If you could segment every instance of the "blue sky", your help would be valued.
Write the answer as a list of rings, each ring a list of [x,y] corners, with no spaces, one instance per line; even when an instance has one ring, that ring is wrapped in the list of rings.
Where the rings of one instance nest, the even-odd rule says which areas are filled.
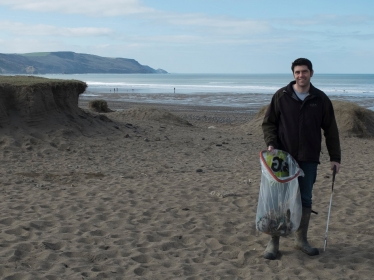
[[[134,58],[142,64],[164,69],[171,73],[289,73],[291,61],[299,57],[306,57],[313,61],[315,73],[374,73],[374,0],[329,0],[299,1],[277,0],[93,0],[66,0],[62,1],[46,0],[0,0],[0,53],[19,53],[61,51],[72,51],[110,57]]]

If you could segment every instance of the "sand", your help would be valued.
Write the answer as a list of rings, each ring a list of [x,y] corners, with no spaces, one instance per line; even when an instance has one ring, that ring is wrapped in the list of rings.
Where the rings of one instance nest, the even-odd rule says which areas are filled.
[[[354,106],[348,111],[346,104],[335,105],[341,136],[343,159],[341,171],[336,177],[327,248],[323,253],[324,240],[332,179],[327,152],[324,148],[313,198],[313,209],[320,214],[312,216],[309,233],[309,242],[320,249],[321,255],[310,257],[293,248],[293,236],[281,238],[279,257],[273,261],[263,259],[262,254],[270,237],[255,230],[255,219],[261,173],[258,153],[265,148],[260,127],[263,111],[256,115],[231,108],[219,110],[211,108],[129,104],[108,104],[115,112],[100,114],[87,110],[81,101],[82,108],[53,115],[45,114],[32,124],[14,115],[0,129],[0,208],[0,279],[7,279],[229,279],[372,279],[374,275],[374,220],[372,205],[374,200],[373,171],[374,166],[371,112]]]

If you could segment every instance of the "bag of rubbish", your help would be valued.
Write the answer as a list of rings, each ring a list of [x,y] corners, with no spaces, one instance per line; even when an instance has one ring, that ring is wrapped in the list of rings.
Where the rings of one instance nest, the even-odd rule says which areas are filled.
[[[259,196],[256,218],[256,229],[272,236],[286,236],[298,229],[300,223],[302,212],[302,208],[301,199],[298,182],[298,177],[304,175],[297,162],[291,155],[284,151],[275,149],[273,152],[263,151],[260,154],[261,168],[262,172]]]

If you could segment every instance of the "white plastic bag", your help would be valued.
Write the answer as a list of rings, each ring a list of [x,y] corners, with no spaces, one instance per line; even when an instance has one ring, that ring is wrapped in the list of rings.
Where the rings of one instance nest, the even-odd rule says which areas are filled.
[[[301,198],[298,183],[298,176],[304,176],[303,172],[292,156],[286,152],[281,150],[274,150],[274,152],[262,151],[260,154],[260,158],[262,174],[256,218],[256,229],[262,232],[274,236],[286,236],[298,229],[302,213],[302,209]]]

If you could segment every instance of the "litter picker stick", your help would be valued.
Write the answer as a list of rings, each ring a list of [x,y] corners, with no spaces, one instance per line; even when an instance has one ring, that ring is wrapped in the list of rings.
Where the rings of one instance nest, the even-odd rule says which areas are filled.
[[[332,204],[332,199],[334,184],[336,172],[336,165],[334,165],[333,170],[332,187],[332,189],[330,198],[330,202],[329,206],[327,222],[326,229],[325,237],[324,242],[324,252],[326,249],[327,242],[328,230],[329,222],[331,210]]]

